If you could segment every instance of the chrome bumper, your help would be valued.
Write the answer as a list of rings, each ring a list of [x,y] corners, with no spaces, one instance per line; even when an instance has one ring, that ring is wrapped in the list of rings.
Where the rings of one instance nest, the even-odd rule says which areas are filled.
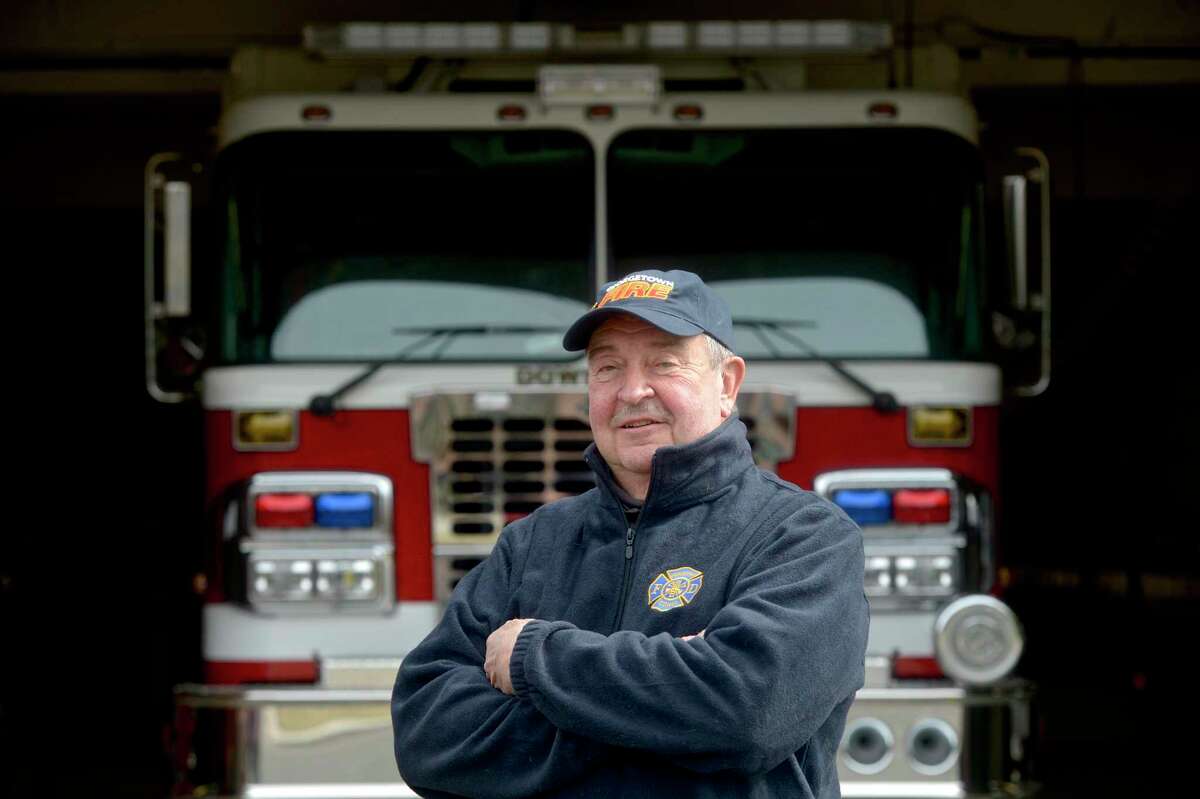
[[[847,718],[846,734],[839,748],[838,767],[842,795],[848,799],[970,799],[1031,796],[1037,789],[1025,776],[1025,749],[1030,730],[1030,685],[1014,680],[1001,685],[976,690],[945,684],[928,684],[922,687],[906,684],[875,685],[860,690]],[[878,757],[869,763],[854,759],[852,739],[855,730],[865,727],[880,732],[879,740],[887,742],[870,752]],[[935,729],[944,744],[934,762],[929,748],[922,749],[920,730]]]
[[[252,799],[395,799],[418,796],[400,779],[394,761],[389,688],[275,687],[183,685],[176,690],[177,780],[174,796]],[[844,741],[838,762],[843,796],[853,799],[972,799],[976,797],[1029,795],[1030,786],[1014,782],[1028,729],[1028,686],[1013,685],[977,693],[954,687],[875,687],[860,690],[847,723],[866,717],[879,720],[895,731],[896,751],[876,774],[861,774],[848,767]],[[905,730],[926,718],[942,719],[959,733],[959,754],[941,773],[933,775],[915,770],[903,748]]]
[[[176,689],[177,778],[174,796],[237,797],[241,799],[397,799],[417,796],[400,778],[394,761],[389,690],[360,688],[211,686],[186,684]]]

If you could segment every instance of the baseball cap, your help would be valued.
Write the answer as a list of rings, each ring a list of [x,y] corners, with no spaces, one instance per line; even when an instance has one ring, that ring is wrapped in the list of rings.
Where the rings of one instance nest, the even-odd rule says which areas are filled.
[[[604,285],[591,309],[572,324],[564,336],[563,345],[567,351],[585,350],[592,334],[607,318],[620,313],[631,314],[670,334],[681,336],[690,336],[707,333],[730,350],[734,350],[732,317],[727,304],[694,273],[682,270],[668,270],[644,269]]]

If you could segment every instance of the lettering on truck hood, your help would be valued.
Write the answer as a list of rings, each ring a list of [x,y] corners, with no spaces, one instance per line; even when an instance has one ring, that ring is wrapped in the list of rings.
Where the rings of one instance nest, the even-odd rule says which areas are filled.
[[[519,366],[516,371],[516,384],[521,385],[587,385],[587,368],[571,366],[564,367],[560,364],[546,365],[538,365],[534,364]]]

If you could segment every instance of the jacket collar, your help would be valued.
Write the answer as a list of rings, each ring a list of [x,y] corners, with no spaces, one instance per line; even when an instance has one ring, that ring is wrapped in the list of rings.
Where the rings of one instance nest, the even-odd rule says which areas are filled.
[[[723,421],[715,430],[688,444],[658,448],[652,458],[650,483],[643,509],[657,511],[672,510],[702,502],[720,493],[735,481],[741,473],[754,464],[745,426],[735,413]],[[584,458],[597,476],[598,482],[619,507],[616,481],[609,466],[593,444],[585,450]]]

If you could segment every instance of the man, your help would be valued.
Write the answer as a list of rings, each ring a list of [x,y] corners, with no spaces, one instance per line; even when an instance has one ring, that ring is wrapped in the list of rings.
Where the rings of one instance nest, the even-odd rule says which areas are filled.
[[[563,345],[570,351],[587,349],[589,413],[594,442],[584,456],[597,475],[597,489],[547,505],[503,530],[490,558],[462,579],[438,628],[403,661],[392,697],[396,758],[405,781],[424,797],[511,797],[837,797],[836,755],[849,705],[862,682],[867,623],[861,532],[837,507],[756,467],[734,405],[746,364],[731,352],[734,330],[727,306],[696,276],[687,272],[646,270],[605,286],[595,306],[567,331]]]

